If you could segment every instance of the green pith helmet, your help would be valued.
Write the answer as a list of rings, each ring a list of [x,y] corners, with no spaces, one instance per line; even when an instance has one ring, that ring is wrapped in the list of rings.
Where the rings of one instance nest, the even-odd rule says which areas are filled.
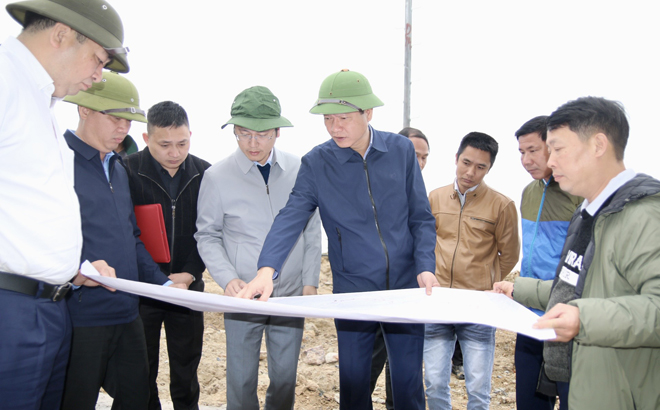
[[[100,112],[122,118],[146,123],[147,121],[144,111],[139,108],[139,96],[136,87],[126,78],[116,73],[107,71],[103,71],[103,76],[102,81],[98,83],[94,83],[92,87],[73,96],[67,96],[63,99],[65,101]]]
[[[24,26],[27,12],[31,12],[64,24],[68,26],[102,46],[110,55],[112,61],[106,68],[123,73],[129,72],[127,57],[128,48],[123,47],[124,34],[121,19],[113,7],[104,0],[28,0],[8,4],[5,9],[19,23]]]
[[[359,73],[351,71],[346,68],[327,77],[321,85],[319,92],[319,97],[315,104],[309,111],[314,114],[339,114],[366,110],[374,107],[383,106],[384,104],[378,97],[373,94],[372,89],[366,77]]]
[[[233,124],[251,130],[258,132],[276,128],[293,126],[288,120],[281,115],[281,107],[278,99],[268,88],[261,86],[254,86],[244,90],[236,96],[231,108],[231,118],[220,128],[223,128],[229,124]]]

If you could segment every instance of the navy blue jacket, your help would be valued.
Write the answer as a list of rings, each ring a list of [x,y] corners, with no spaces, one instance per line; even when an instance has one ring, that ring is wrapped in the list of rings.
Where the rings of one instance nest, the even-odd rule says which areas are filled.
[[[318,207],[328,239],[328,253],[333,275],[333,291],[339,293],[411,288],[418,287],[417,275],[424,271],[435,272],[435,246],[436,242],[435,219],[432,215],[426,191],[412,142],[401,135],[372,130],[373,144],[365,160],[352,148],[340,148],[332,139],[316,147],[303,157],[295,185],[286,205],[277,216],[265,241],[258,263],[259,267],[268,266],[279,270],[313,211]]]
[[[81,261],[105,260],[116,272],[117,278],[146,282],[161,285],[168,280],[146,250],[139,238],[140,232],[136,224],[127,175],[117,154],[110,158],[110,182],[106,177],[98,150],[88,145],[68,130],[64,135],[68,144],[75,154],[75,190],[79,199],[82,223],[83,245]],[[111,292],[101,287],[87,287],[83,286],[73,292],[68,300],[68,305],[74,327],[103,326],[129,323],[137,317],[139,296],[118,291]]]

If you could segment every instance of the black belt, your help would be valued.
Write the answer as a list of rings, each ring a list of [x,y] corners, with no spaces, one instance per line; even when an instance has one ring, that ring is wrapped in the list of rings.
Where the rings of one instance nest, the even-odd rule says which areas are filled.
[[[68,282],[62,285],[54,285],[24,276],[0,271],[0,289],[10,290],[28,295],[51,300],[56,302],[62,300],[68,293],[72,287],[72,283]]]

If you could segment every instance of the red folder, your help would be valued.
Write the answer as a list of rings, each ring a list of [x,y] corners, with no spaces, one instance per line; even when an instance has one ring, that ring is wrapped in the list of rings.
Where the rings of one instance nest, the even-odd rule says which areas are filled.
[[[139,205],[134,208],[137,224],[141,232],[140,238],[156,263],[169,263],[171,259],[168,242],[167,233],[165,227],[163,213],[161,204],[149,204],[147,205]]]

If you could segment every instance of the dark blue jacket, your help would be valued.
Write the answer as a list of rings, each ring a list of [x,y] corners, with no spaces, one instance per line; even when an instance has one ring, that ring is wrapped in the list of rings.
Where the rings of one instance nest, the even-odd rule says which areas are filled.
[[[98,150],[88,145],[68,130],[64,135],[68,144],[75,154],[75,190],[79,199],[82,223],[83,243],[81,261],[105,260],[116,272],[117,278],[146,282],[161,285],[168,280],[146,250],[139,238],[140,232],[136,224],[130,192],[128,178],[119,156],[115,154],[110,160],[110,182],[106,177]],[[119,291],[111,292],[101,287],[87,287],[83,286],[73,292],[68,300],[68,305],[74,327],[103,326],[129,323],[137,317],[139,297]]]
[[[373,144],[365,160],[352,148],[340,148],[332,139],[318,146],[304,156],[295,184],[286,206],[278,214],[265,241],[258,263],[259,267],[269,266],[279,270],[313,211],[318,207],[328,239],[328,253],[333,275],[334,292],[339,293],[411,288],[418,287],[416,276],[423,271],[435,272],[435,248],[436,240],[435,223],[412,142],[401,135],[372,130]]]

